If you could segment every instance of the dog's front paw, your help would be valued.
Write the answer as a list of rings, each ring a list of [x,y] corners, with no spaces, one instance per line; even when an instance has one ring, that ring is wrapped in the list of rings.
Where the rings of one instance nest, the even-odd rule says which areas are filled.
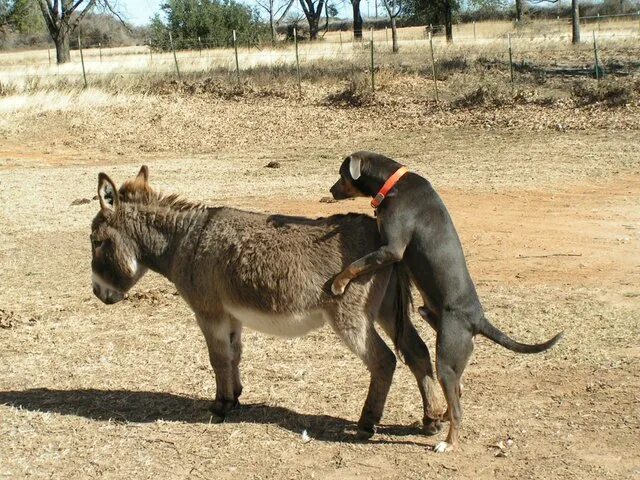
[[[437,453],[444,453],[449,452],[453,450],[453,445],[450,444],[445,441],[442,441],[435,445],[434,450]]]
[[[340,278],[336,278],[332,284],[331,289],[332,293],[336,296],[340,296],[340,295],[344,294],[346,288],[349,283],[349,279]]]

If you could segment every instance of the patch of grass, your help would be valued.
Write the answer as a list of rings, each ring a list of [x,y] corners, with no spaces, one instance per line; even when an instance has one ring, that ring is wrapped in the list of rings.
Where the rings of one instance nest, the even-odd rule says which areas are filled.
[[[603,81],[599,82],[589,81],[575,81],[572,87],[572,97],[578,106],[583,106],[597,104],[602,104],[611,107],[625,106],[631,102],[633,97],[633,88],[630,84],[621,81],[618,78],[615,83],[611,81]]]
[[[345,87],[336,92],[328,94],[325,99],[325,104],[330,106],[347,107],[359,107],[371,105],[374,101],[374,96],[369,79],[364,75],[359,75],[353,77],[347,81]]]

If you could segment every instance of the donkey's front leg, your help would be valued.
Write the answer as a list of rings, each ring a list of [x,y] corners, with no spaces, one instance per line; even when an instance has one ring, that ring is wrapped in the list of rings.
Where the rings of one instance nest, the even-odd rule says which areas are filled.
[[[228,315],[214,316],[197,314],[197,320],[206,341],[211,365],[214,371],[216,382],[216,398],[210,409],[214,416],[212,422],[223,422],[228,411],[237,405],[237,398],[240,392],[235,388],[236,378],[239,383],[239,375],[236,371],[239,363],[239,354],[235,354],[232,345],[232,336],[234,321]]]

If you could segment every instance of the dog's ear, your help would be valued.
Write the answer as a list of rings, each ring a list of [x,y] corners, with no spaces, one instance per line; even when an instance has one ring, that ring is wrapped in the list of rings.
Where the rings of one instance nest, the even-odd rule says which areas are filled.
[[[351,176],[353,180],[357,180],[361,175],[361,159],[356,157],[350,157],[349,171]]]

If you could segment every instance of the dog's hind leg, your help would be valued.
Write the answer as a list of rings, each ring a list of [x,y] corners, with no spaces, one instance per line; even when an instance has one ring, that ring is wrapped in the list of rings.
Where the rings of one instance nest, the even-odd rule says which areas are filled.
[[[449,430],[446,441],[438,443],[435,447],[436,453],[443,453],[457,447],[459,439],[459,431],[462,419],[462,410],[460,402],[461,392],[460,388],[462,375],[473,350],[473,339],[471,334],[467,329],[462,328],[458,318],[446,318],[457,314],[453,313],[444,313],[437,336],[437,375],[443,390],[448,406],[447,413],[449,420]]]
[[[391,339],[398,339],[396,347],[416,379],[423,403],[423,432],[427,435],[433,435],[439,432],[442,428],[440,420],[442,416],[438,408],[435,392],[434,374],[429,350],[410,321],[405,321],[402,336],[397,338],[395,318],[385,313],[384,309],[378,319],[380,326]]]
[[[362,312],[343,312],[338,313],[332,325],[335,331],[345,343],[365,364],[371,375],[369,390],[358,424],[358,437],[362,439],[370,438],[375,432],[375,427],[379,422],[382,416],[386,400],[391,384],[396,365],[396,357],[375,330],[373,323]]]

